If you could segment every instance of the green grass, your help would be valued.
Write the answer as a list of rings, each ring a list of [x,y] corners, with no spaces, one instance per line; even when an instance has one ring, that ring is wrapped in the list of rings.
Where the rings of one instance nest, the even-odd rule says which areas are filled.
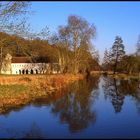
[[[9,94],[19,94],[20,93],[28,90],[28,86],[15,84],[16,85],[0,85],[0,94],[3,95],[8,93]]]

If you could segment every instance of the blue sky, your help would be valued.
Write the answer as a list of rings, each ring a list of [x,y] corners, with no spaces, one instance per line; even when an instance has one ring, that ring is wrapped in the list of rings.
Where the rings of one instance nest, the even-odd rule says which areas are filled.
[[[67,19],[69,15],[76,15],[80,16],[84,18],[90,23],[95,25],[97,30],[97,34],[96,39],[93,40],[93,44],[94,44],[96,49],[99,50],[102,59],[105,48],[110,48],[112,45],[114,41],[116,35],[117,35],[121,36],[124,42],[126,53],[131,53],[135,52],[136,47],[136,43],[138,39],[138,35],[140,34],[140,2],[100,2],[85,2],[72,2],[68,1],[64,2],[58,2],[52,1],[54,2],[41,1],[43,2],[37,1],[39,2],[32,2],[31,9],[35,13],[31,15],[30,16],[29,21],[32,27],[35,31],[39,31],[39,30],[47,25],[51,33],[53,33],[57,31],[59,25],[66,25],[67,23]]]

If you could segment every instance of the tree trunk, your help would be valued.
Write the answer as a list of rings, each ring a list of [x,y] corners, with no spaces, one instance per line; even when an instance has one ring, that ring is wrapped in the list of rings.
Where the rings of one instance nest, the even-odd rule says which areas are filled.
[[[114,67],[114,71],[113,74],[117,73],[116,72],[116,70],[118,62],[118,54],[117,54]]]
[[[115,63],[114,68],[113,74],[117,73],[116,72],[116,69],[117,65]]]

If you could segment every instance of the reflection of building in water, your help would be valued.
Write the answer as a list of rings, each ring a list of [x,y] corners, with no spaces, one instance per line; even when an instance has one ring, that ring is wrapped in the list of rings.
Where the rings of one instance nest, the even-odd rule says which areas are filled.
[[[1,73],[4,74],[35,74],[52,73],[59,73],[60,71],[59,72],[59,67],[58,63],[49,63],[49,61],[47,60],[42,61],[40,60],[32,61],[34,60],[30,57],[13,57],[9,54],[8,53],[2,63]]]

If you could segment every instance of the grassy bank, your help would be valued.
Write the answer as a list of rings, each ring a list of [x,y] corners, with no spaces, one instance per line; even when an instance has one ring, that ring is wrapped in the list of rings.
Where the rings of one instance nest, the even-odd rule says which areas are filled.
[[[112,78],[121,79],[126,79],[124,80],[133,79],[140,80],[140,74],[138,73],[127,74],[123,73],[115,72],[117,73],[113,74],[113,71],[91,71],[91,75],[101,74],[112,77]]]
[[[116,79],[122,79],[126,80],[133,79],[139,80],[140,78],[138,75],[134,75],[122,74],[117,74],[113,75],[108,75]]]
[[[140,79],[140,75],[138,73],[130,74],[118,73],[114,74],[110,72],[111,73],[106,74],[109,76],[113,78],[120,79],[125,79],[126,80],[131,79],[135,79],[139,80]]]
[[[83,79],[83,77],[84,76],[80,75],[64,74],[66,75],[57,74],[59,75],[30,75],[8,76],[0,76],[0,113],[3,113],[10,109],[8,108],[13,108],[17,106],[21,106],[29,103],[43,96],[47,97],[51,94],[60,90],[63,88],[64,88],[69,84],[75,81]]]

